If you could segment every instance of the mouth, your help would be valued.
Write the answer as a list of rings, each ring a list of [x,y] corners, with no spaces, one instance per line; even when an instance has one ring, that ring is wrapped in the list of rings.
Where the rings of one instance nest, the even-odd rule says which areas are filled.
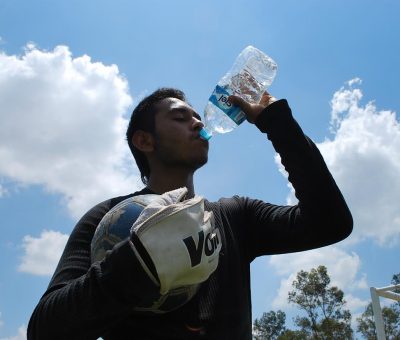
[[[208,141],[212,136],[212,134],[208,132],[205,128],[201,128],[201,130],[199,132],[199,137],[206,141]]]
[[[196,135],[194,138],[194,140],[199,142],[201,144],[207,147],[209,146],[209,141],[205,139],[199,134],[200,135]]]

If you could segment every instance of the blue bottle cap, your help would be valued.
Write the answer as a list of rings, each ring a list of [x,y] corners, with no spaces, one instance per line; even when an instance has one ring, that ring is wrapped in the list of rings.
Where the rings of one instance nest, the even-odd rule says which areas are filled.
[[[212,134],[211,134],[204,128],[202,128],[199,132],[201,138],[208,141],[212,136]]]

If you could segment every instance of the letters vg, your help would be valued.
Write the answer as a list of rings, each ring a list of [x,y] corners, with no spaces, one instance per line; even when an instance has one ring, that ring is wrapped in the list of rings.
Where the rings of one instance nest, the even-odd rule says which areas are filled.
[[[199,264],[200,264],[203,254],[208,257],[212,255],[217,251],[220,244],[220,237],[218,228],[213,230],[213,231],[209,233],[205,236],[203,230],[198,232],[198,244],[196,245],[192,235],[182,240],[185,244],[191,259],[191,266],[194,267]]]

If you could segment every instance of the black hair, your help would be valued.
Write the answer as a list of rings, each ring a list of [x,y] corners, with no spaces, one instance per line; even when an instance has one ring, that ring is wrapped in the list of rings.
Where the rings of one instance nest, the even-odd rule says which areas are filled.
[[[141,100],[132,113],[126,134],[126,138],[130,149],[135,159],[137,165],[141,174],[142,181],[146,186],[150,175],[150,169],[148,161],[145,155],[133,145],[132,138],[135,132],[139,130],[151,133],[155,133],[155,124],[156,104],[167,98],[176,98],[186,102],[186,97],[183,91],[173,88],[160,88],[148,96]]]

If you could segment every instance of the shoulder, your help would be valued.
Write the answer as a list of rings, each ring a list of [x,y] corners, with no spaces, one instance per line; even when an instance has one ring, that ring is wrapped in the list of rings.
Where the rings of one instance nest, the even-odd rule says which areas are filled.
[[[231,219],[240,220],[244,218],[249,223],[257,218],[262,217],[269,216],[272,211],[276,211],[280,206],[275,205],[264,201],[260,199],[251,198],[246,196],[240,196],[236,195],[229,198],[220,198],[218,201],[212,202],[205,200],[205,210],[212,210],[216,215],[216,213]]]
[[[235,196],[229,197],[224,197],[220,198],[216,201],[211,201],[206,198],[204,199],[206,207],[228,207],[231,205],[239,204],[246,198],[236,195]]]
[[[210,201],[206,199],[205,198],[205,203],[206,207],[213,208],[231,209],[234,208],[244,208],[250,203],[248,202],[257,201],[256,199],[253,199],[249,197],[243,196],[235,195],[231,197],[223,197],[219,199],[216,201]]]
[[[143,190],[139,191],[129,194],[110,198],[99,203],[94,206],[87,211],[78,222],[78,225],[84,225],[97,226],[97,225],[107,212],[111,210],[115,206],[121,202],[131,197],[146,194],[146,192],[143,188]]]
[[[215,213],[222,214],[228,216],[234,216],[243,213],[246,209],[247,202],[249,198],[236,195],[231,197],[225,197],[221,198],[217,201],[211,201],[205,200],[205,206],[206,210],[211,210]]]
[[[130,195],[119,196],[107,199],[97,204],[91,208],[85,213],[81,219],[81,221],[91,217],[93,217],[106,214],[110,209],[122,201],[128,198],[133,196],[133,194],[128,194]]]

